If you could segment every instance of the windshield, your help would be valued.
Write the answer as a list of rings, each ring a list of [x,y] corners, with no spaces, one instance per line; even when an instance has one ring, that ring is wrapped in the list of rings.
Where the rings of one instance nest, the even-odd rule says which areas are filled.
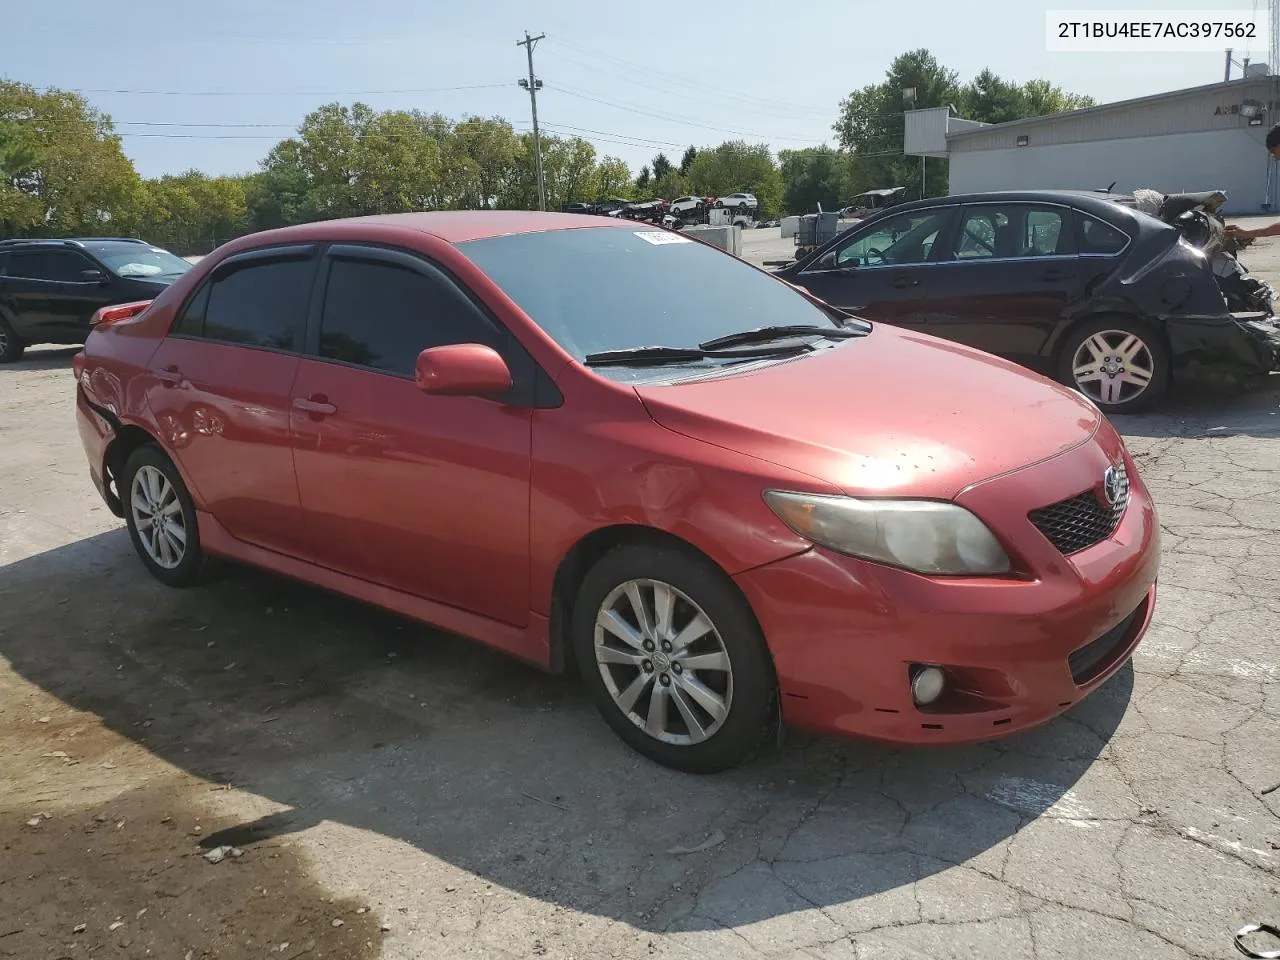
[[[87,247],[97,257],[116,275],[125,278],[171,277],[184,273],[192,266],[189,262],[163,249],[143,244],[121,243],[117,244],[92,244]]]
[[[726,335],[764,326],[809,325],[836,330],[839,320],[781,282],[726,253],[669,231],[590,227],[497,237],[459,243],[457,247],[511,297],[542,329],[580,362],[588,355],[645,346],[693,347]]]

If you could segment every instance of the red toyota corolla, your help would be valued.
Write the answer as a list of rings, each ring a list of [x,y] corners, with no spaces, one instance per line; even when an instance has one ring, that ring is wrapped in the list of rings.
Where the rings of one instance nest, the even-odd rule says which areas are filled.
[[[1160,537],[1152,502],[1116,430],[1085,398],[1002,360],[944,341],[847,317],[740,260],[675,233],[609,218],[516,212],[407,214],[312,224],[244,237],[217,250],[151,303],[104,311],[76,362],[78,419],[93,478],[112,510],[124,518],[144,566],[173,587],[195,583],[209,554],[257,565],[462,633],[555,672],[576,663],[606,720],[634,749],[670,767],[707,773],[740,763],[777,724],[913,744],[986,740],[1049,720],[1087,695],[1127,661],[1151,619]]]

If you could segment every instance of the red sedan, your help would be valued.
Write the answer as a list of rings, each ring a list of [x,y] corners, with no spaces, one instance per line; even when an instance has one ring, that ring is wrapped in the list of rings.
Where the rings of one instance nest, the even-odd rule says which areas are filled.
[[[247,236],[218,249],[152,302],[104,311],[76,362],[78,422],[93,479],[153,575],[173,587],[196,583],[209,554],[253,564],[467,635],[553,672],[577,666],[606,720],[629,745],[658,762],[689,771],[721,770],[743,761],[778,724],[911,744],[986,740],[1049,720],[1086,696],[1126,662],[1149,623],[1155,599],[1159,529],[1152,502],[1118,433],[1087,399],[1019,367],[957,344],[849,317],[736,258],[672,232],[600,217],[515,212],[405,214],[312,224]]]

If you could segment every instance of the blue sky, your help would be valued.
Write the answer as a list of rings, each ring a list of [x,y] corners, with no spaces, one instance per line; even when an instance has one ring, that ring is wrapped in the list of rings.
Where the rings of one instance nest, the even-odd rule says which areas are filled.
[[[515,82],[525,71],[522,31],[547,34],[535,51],[535,67],[545,86],[539,97],[539,118],[554,132],[582,135],[637,170],[660,149],[677,156],[685,144],[713,144],[739,135],[783,149],[828,142],[840,99],[852,90],[880,79],[893,55],[923,46],[967,79],[987,65],[1010,80],[1041,77],[1104,102],[1221,80],[1224,53],[1089,54],[1045,52],[1045,10],[1108,7],[1088,0],[915,0],[909,3],[824,0],[788,5],[758,0],[654,0],[610,6],[578,0],[446,2],[439,0],[377,0],[361,7],[351,0],[230,0],[106,3],[83,0],[43,0],[7,14],[0,38],[0,76],[33,84],[79,89],[120,124],[126,151],[146,177],[196,167],[215,174],[252,171],[274,142],[288,135],[306,113],[324,102],[361,100],[378,108],[418,108],[450,114],[500,115],[527,129],[530,101]],[[1255,0],[1163,0],[1161,8],[1248,10]],[[1261,47],[1248,52],[1256,60],[1267,59]]]

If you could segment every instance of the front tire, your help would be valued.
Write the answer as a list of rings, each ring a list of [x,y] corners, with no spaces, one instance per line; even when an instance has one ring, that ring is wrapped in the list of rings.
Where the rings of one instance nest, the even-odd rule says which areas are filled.
[[[186,587],[198,583],[205,569],[206,557],[201,547],[194,504],[174,464],[157,445],[149,443],[135,450],[127,460],[118,486],[131,539],[142,562],[156,579],[171,587]]]
[[[1138,412],[1158,402],[1167,391],[1171,376],[1171,363],[1169,350],[1160,334],[1145,323],[1128,317],[1116,316],[1086,323],[1069,332],[1059,356],[1058,381],[1083,393],[1106,414],[1126,414]]]
[[[15,362],[23,356],[25,349],[25,345],[19,338],[8,322],[0,315],[0,364]]]
[[[625,545],[606,554],[584,577],[574,609],[572,635],[577,662],[599,711],[618,736],[639,753],[660,764],[683,772],[709,774],[738,766],[762,745],[776,716],[776,684],[771,658],[751,610],[730,580],[710,562],[667,546]]]

